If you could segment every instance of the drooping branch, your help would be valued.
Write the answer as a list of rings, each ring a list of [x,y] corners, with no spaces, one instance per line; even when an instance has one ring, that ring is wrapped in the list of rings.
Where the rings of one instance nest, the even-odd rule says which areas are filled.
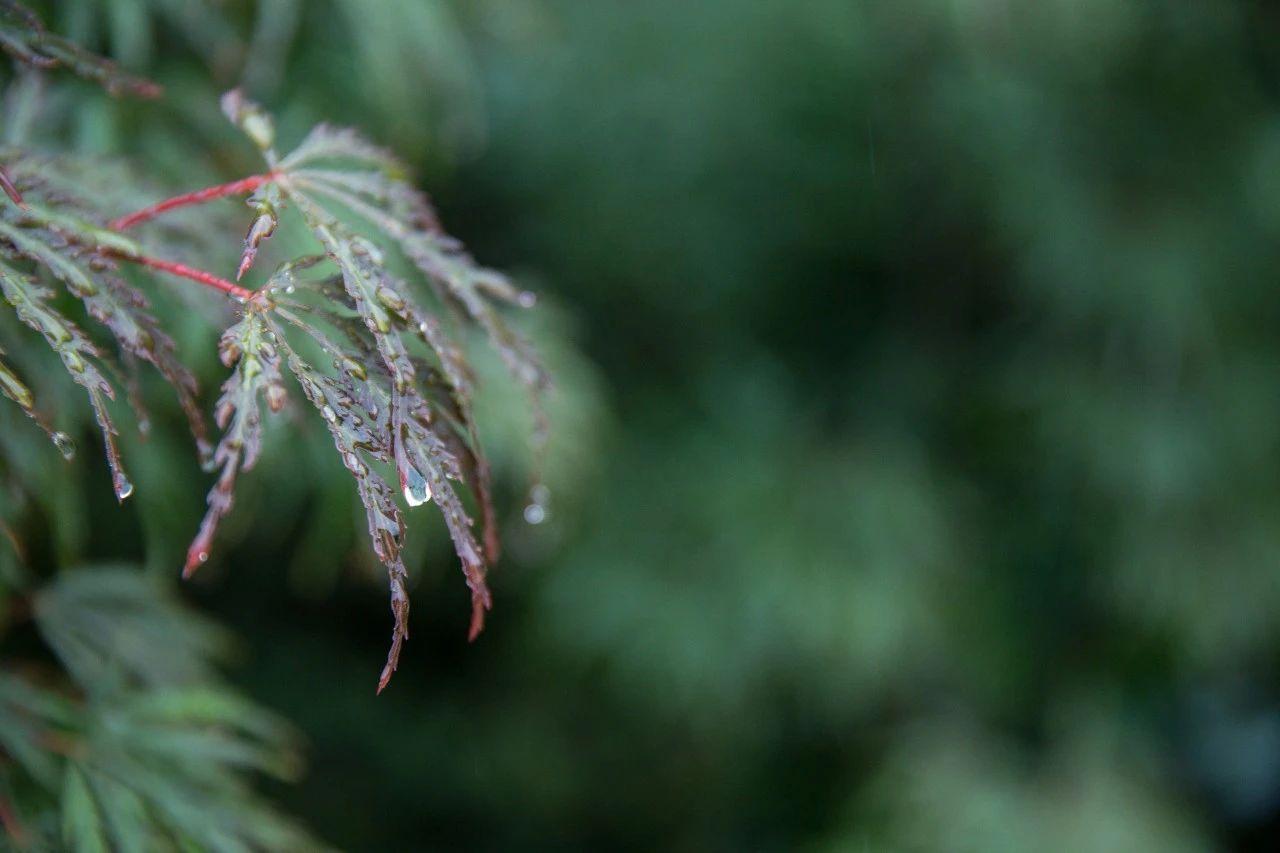
[[[274,173],[264,173],[224,184],[209,187],[170,198],[113,220],[108,226],[114,230],[122,231],[157,217],[165,212],[183,207],[201,204],[223,197],[250,193],[278,176]]]

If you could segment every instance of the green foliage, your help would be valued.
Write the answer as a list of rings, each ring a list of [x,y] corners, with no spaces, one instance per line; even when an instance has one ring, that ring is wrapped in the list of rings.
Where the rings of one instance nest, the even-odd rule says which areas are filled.
[[[478,635],[492,600],[485,576],[500,552],[491,474],[473,409],[478,380],[459,340],[476,330],[528,395],[539,449],[548,429],[541,401],[549,379],[526,339],[507,325],[498,304],[529,308],[535,300],[500,274],[479,266],[441,227],[428,199],[408,181],[409,168],[351,130],[319,125],[287,156],[276,155],[274,120],[235,90],[223,98],[224,113],[262,151],[267,173],[177,197],[126,215],[151,180],[97,158],[51,151],[36,141],[44,72],[61,66],[118,94],[156,95],[160,89],[46,31],[36,16],[8,0],[0,0],[0,45],[23,67],[6,106],[8,143],[0,154],[0,292],[13,310],[0,317],[0,391],[72,460],[75,419],[30,343],[41,338],[73,384],[86,394],[103,443],[116,498],[122,502],[136,491],[121,451],[133,438],[117,427],[123,409],[133,410],[141,438],[151,434],[153,396],[138,366],[145,361],[171,389],[191,428],[201,463],[218,474],[185,566],[188,575],[208,560],[219,524],[230,510],[239,475],[260,461],[266,438],[262,400],[273,414],[286,409],[289,385],[296,383],[325,426],[363,506],[374,553],[388,572],[395,629],[378,691],[394,673],[409,627],[405,522],[392,477],[410,508],[435,500],[459,558],[472,601],[470,637]],[[8,522],[52,495],[17,452],[21,438],[0,429],[0,581],[0,626],[8,643],[29,614],[42,640],[40,651],[10,658],[0,676],[0,821],[18,846],[105,850],[200,849],[308,849],[316,844],[252,793],[251,773],[291,780],[298,770],[296,737],[288,726],[220,685],[212,662],[225,650],[226,638],[136,571],[106,568],[62,570],[38,587],[27,567],[27,541]],[[159,224],[137,239],[122,233],[168,211],[246,192],[252,213],[236,279],[247,275],[282,223],[310,234],[310,246],[285,237],[285,261],[254,291],[168,257],[219,259],[207,236],[223,218]],[[214,410],[221,440],[208,442],[197,380],[201,360],[183,361],[173,311],[156,310],[147,295],[159,282],[135,273],[142,267],[173,274],[233,297],[220,303],[186,297],[195,314],[224,329],[217,350],[230,373]],[[192,27],[192,38],[226,35],[220,13],[194,3],[191,16],[157,3]],[[283,39],[292,15],[282,4],[280,20],[259,22]],[[145,4],[120,4],[138,12],[131,25],[143,25]],[[209,58],[217,66],[231,55],[219,47]]]
[[[136,242],[117,233],[169,209],[226,195],[226,187],[180,197],[108,223],[96,209],[64,191],[56,160],[29,161],[24,151],[9,151],[7,179],[13,197],[0,218],[0,257],[27,263],[24,270],[0,263],[0,288],[22,322],[41,334],[88,396],[101,432],[117,498],[122,502],[135,488],[123,469],[106,400],[116,397],[102,349],[51,304],[54,294],[31,273],[58,281],[114,338],[124,358],[150,361],[177,391],[203,457],[208,455],[194,377],[175,356],[175,345],[147,312],[146,297],[117,274],[118,258],[176,272],[231,293],[244,303],[243,318],[224,333],[220,349],[224,365],[237,367],[218,404],[217,423],[226,430],[212,457],[221,474],[208,499],[209,509],[187,554],[186,575],[208,560],[218,523],[230,511],[238,472],[254,467],[263,445],[257,396],[263,392],[273,413],[286,404],[277,347],[286,348],[288,366],[326,421],[368,514],[375,552],[388,568],[395,628],[379,691],[395,670],[408,628],[407,574],[400,557],[404,525],[386,482],[368,463],[391,464],[410,507],[435,498],[455,545],[472,598],[471,638],[478,634],[492,601],[484,576],[499,552],[488,468],[473,416],[470,367],[438,316],[420,305],[411,285],[390,271],[382,248],[341,219],[354,216],[383,241],[393,243],[432,289],[438,305],[483,329],[513,375],[527,387],[534,403],[539,444],[546,438],[539,400],[549,381],[527,342],[502,321],[490,302],[495,299],[530,308],[535,300],[498,273],[481,268],[440,227],[426,197],[405,181],[406,167],[350,130],[319,126],[283,159],[276,154],[274,120],[234,90],[223,97],[223,111],[262,151],[270,172],[229,187],[253,189],[249,202],[254,211],[237,276],[245,275],[287,204],[295,205],[325,255],[288,261],[258,293],[146,255]],[[0,364],[5,392],[65,450],[71,439],[47,426],[30,391],[12,369]],[[289,345],[272,315],[278,311],[332,363],[334,374],[317,367]],[[471,531],[473,521],[451,481],[461,482],[476,495],[484,521],[483,548]],[[327,262],[337,267],[338,276],[313,282],[297,272]],[[434,366],[413,353],[414,339],[436,360]]]
[[[195,398],[196,384],[193,374],[178,360],[173,340],[161,330],[142,292],[120,275],[115,257],[137,257],[142,249],[133,241],[107,229],[103,214],[65,189],[65,182],[43,176],[60,174],[60,162],[13,151],[0,152],[8,161],[15,184],[24,202],[0,208],[0,259],[0,290],[22,322],[39,333],[59,356],[73,380],[86,390],[102,434],[118,500],[124,500],[134,491],[116,448],[116,430],[105,401],[117,397],[110,375],[127,384],[125,370],[134,371],[137,360],[152,364],[176,392],[203,455],[207,452],[204,422]],[[37,270],[82,302],[87,315],[111,333],[119,354],[113,359],[53,304],[54,292],[31,274]],[[34,397],[21,386],[11,398],[48,431],[65,454],[71,452],[69,437],[50,431],[37,411]]]
[[[479,849],[1274,850],[1280,734],[1275,668],[1280,631],[1276,257],[1280,204],[1276,12],[1261,0],[850,3],[846,0],[585,3],[568,0],[306,0],[267,2],[55,0],[40,6],[55,29],[165,83],[164,104],[109,98],[64,73],[24,75],[8,93],[8,144],[144,163],[147,181],[88,178],[96,206],[115,216],[177,191],[263,170],[217,105],[232,84],[272,109],[282,156],[323,117],[362,128],[427,176],[438,208],[477,256],[546,280],[528,327],[556,379],[545,471],[556,505],[538,528],[517,523],[529,456],[520,394],[477,323],[439,316],[468,358],[505,552],[485,642],[468,647],[449,534],[435,511],[406,512],[395,464],[359,451],[374,476],[354,479],[340,451],[370,420],[324,419],[345,377],[332,361],[377,345],[331,260],[296,270],[295,290],[264,315],[285,338],[277,365],[291,400],[277,416],[260,393],[263,451],[193,589],[253,650],[238,679],[309,733],[311,771],[276,796],[343,849]],[[136,496],[114,508],[102,464],[62,463],[16,405],[0,402],[0,515],[33,567],[144,551],[147,564],[166,573],[180,560],[209,484],[196,470],[178,407],[148,367],[139,376],[154,426],[144,448],[112,407]],[[246,209],[226,200],[171,213],[136,232],[149,255],[191,260],[232,279],[250,231],[246,287],[260,288],[280,263],[324,251],[296,202],[275,187]],[[368,547],[369,505],[396,500],[417,645],[381,698],[359,688],[386,644],[385,570]],[[3,309],[4,359],[59,430],[95,444],[91,412],[54,353]],[[137,279],[212,403],[217,334],[241,318],[197,288]],[[374,220],[314,189],[299,189],[376,247],[419,306],[439,310],[430,285]],[[409,356],[444,372],[428,345],[392,316]],[[100,330],[64,292],[53,303],[92,338]],[[359,341],[322,316],[336,298]],[[455,480],[481,545],[481,506]],[[14,552],[0,529],[0,572]],[[167,230],[196,219],[202,236]],[[391,386],[379,354],[372,381]]]
[[[78,850],[179,850],[311,849],[318,846],[298,828],[255,796],[246,783],[251,772],[288,780],[298,773],[297,737],[288,725],[219,683],[212,670],[213,659],[226,651],[226,637],[136,570],[108,565],[66,570],[43,588],[10,590],[7,600],[25,602],[53,657],[23,662],[10,658],[0,680],[0,800],[4,809],[6,833],[25,847],[40,849],[68,848]]]
[[[113,62],[87,52],[69,40],[47,31],[36,15],[13,0],[0,0],[0,48],[19,62],[42,69],[65,67],[77,74],[101,84],[113,93],[128,93],[150,97],[158,96],[160,89],[153,83],[124,73]]]

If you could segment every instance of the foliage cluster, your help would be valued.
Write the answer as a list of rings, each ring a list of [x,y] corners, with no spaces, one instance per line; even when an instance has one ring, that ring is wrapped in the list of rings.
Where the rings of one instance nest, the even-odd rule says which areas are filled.
[[[529,397],[539,444],[547,431],[540,403],[549,379],[528,341],[505,322],[498,305],[532,308],[535,298],[496,272],[479,266],[440,226],[428,198],[408,181],[408,167],[352,130],[319,124],[287,155],[277,154],[273,118],[234,89],[221,98],[224,115],[259,149],[267,171],[129,211],[112,207],[128,194],[112,191],[112,166],[18,144],[0,149],[0,291],[13,312],[0,326],[0,391],[43,431],[68,461],[77,453],[73,436],[56,428],[43,391],[54,381],[30,370],[31,333],[41,338],[89,400],[118,502],[135,494],[119,445],[120,409],[131,409],[141,434],[152,429],[141,365],[145,362],[168,384],[188,422],[200,461],[216,478],[182,573],[189,576],[209,559],[219,523],[231,509],[238,476],[254,467],[264,448],[264,414],[285,410],[290,380],[323,422],[364,508],[373,551],[387,569],[394,628],[377,692],[387,687],[409,633],[408,573],[402,555],[406,526],[397,491],[411,509],[435,501],[452,540],[472,599],[470,640],[480,632],[493,601],[485,577],[500,551],[490,472],[472,407],[476,378],[457,334],[479,329]],[[124,568],[66,570],[42,587],[10,554],[3,562],[8,622],[32,616],[52,660],[0,675],[0,822],[19,846],[48,844],[55,823],[74,849],[293,849],[313,843],[255,799],[238,771],[249,769],[287,778],[296,771],[293,737],[286,726],[218,685],[209,663],[225,642],[154,583]],[[217,351],[229,373],[215,407],[216,443],[209,438],[197,378],[152,308],[146,289],[173,284],[137,276],[138,269],[167,274],[222,294],[210,316],[226,320]],[[62,68],[116,93],[155,98],[162,90],[48,31],[36,15],[10,0],[0,2],[0,47],[31,75]],[[147,237],[143,224],[176,210],[245,194],[252,214],[234,282],[168,256],[199,252],[201,244],[177,227]],[[254,290],[240,284],[284,216],[296,215],[314,240],[309,252],[284,261]],[[23,539],[0,518],[0,528],[20,558]]]

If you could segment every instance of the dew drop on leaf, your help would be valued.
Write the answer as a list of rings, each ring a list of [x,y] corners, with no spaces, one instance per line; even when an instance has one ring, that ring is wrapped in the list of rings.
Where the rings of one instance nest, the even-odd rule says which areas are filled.
[[[69,435],[63,432],[56,432],[51,435],[52,441],[65,459],[69,461],[74,459],[76,452],[76,447],[74,442]]]
[[[406,472],[403,491],[407,503],[412,507],[420,506],[428,502],[431,498],[431,490],[424,477],[416,469],[409,467]]]
[[[114,480],[114,488],[117,499],[122,502],[133,494],[134,488],[133,484],[123,474],[117,474]]]
[[[526,522],[531,525],[537,525],[543,523],[548,517],[547,505],[550,498],[550,491],[544,484],[538,483],[530,489],[530,503],[524,508],[523,515]]]

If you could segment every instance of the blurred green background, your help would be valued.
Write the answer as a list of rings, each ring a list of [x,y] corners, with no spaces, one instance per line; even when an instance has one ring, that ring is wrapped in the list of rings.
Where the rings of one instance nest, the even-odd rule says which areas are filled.
[[[231,678],[306,733],[308,774],[271,794],[340,849],[1010,850],[1273,850],[1280,836],[1280,7],[1258,0],[798,0],[474,0],[100,0],[62,0],[40,7],[51,26],[167,86],[160,103],[111,101],[77,82],[10,94],[40,104],[27,131],[82,151],[127,156],[167,187],[195,187],[252,170],[252,154],[217,114],[217,93],[239,82],[279,114],[285,140],[323,119],[359,126],[412,161],[450,228],[486,263],[507,270],[544,297],[525,325],[553,365],[550,519],[535,527],[520,520],[532,459],[518,393],[492,364],[481,418],[498,467],[507,554],[492,576],[496,607],[479,642],[465,643],[466,595],[441,526],[422,511],[414,529],[414,634],[392,687],[373,696],[391,622],[351,488],[318,423],[302,417],[273,426],[262,465],[245,480],[216,561],[185,592],[243,639]],[[92,453],[68,469],[53,451],[29,463],[55,519],[39,560],[134,559],[175,576],[209,484],[176,430],[158,431],[146,447],[128,446],[139,494],[120,511]],[[207,320],[172,311],[208,395],[221,379]],[[223,267],[231,269],[246,218],[227,201]]]

